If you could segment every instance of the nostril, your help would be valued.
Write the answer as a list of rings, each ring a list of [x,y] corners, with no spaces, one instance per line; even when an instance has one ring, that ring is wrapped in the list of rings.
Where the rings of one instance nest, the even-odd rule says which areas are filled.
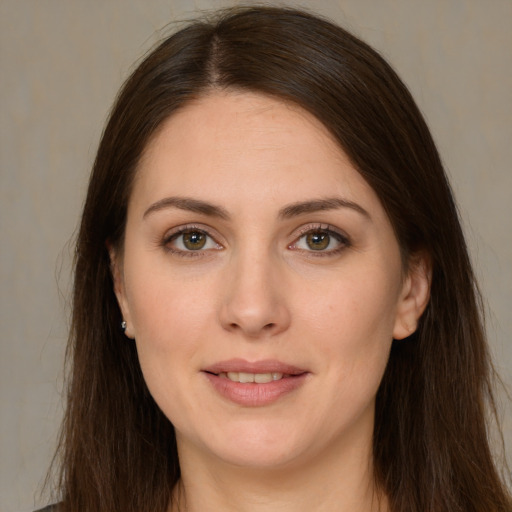
[[[280,303],[271,303],[271,301],[248,303],[242,300],[236,300],[235,296],[226,301],[221,307],[219,314],[219,319],[223,328],[233,333],[242,333],[250,338],[254,338],[264,334],[265,337],[272,336],[281,332],[287,329],[290,321],[289,312],[285,305]]]
[[[266,332],[274,330],[277,326],[277,324],[275,323],[270,323],[263,325],[260,331],[261,332],[265,331]],[[233,322],[229,324],[230,329],[235,330],[242,329],[242,330],[246,330],[248,329],[243,329],[242,326],[235,322]]]

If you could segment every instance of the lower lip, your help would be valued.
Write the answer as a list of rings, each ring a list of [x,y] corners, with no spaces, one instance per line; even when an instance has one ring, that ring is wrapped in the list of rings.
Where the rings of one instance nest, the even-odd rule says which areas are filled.
[[[203,372],[215,390],[223,397],[239,405],[253,407],[268,405],[275,402],[284,396],[296,390],[303,385],[308,373],[283,378],[279,380],[261,384],[257,383],[241,383],[232,381],[225,377],[220,377],[214,374]]]

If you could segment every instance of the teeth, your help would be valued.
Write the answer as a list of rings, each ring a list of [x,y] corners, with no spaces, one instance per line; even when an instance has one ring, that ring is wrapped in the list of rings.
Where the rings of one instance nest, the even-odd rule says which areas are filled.
[[[272,374],[267,373],[265,374],[255,374],[254,377],[254,382],[259,383],[267,383],[272,381]]]
[[[237,372],[223,372],[218,375],[221,377],[227,378],[234,382],[247,383],[267,383],[279,380],[283,378],[283,374],[278,372],[266,373],[261,373],[253,374],[255,373]]]
[[[242,383],[249,383],[254,382],[254,379],[255,375],[253,374],[241,372],[238,375],[238,381]],[[228,372],[228,378],[231,378],[229,374]]]

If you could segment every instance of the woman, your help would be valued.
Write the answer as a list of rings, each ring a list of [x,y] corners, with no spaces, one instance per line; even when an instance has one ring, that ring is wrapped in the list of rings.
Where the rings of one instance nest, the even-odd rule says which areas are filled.
[[[90,182],[77,244],[73,323],[70,344],[73,366],[61,443],[60,511],[314,510],[319,511],[510,511],[512,503],[494,465],[488,444],[487,409],[493,411],[492,370],[482,326],[480,301],[451,192],[432,138],[408,91],[390,67],[366,44],[326,21],[297,10],[252,8],[224,12],[211,22],[195,22],[165,41],[141,63],[122,89],[102,138]]]

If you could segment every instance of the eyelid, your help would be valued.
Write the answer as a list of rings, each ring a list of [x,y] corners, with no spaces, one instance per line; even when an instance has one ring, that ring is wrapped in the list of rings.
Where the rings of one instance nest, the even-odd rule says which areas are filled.
[[[321,223],[311,223],[301,227],[295,234],[293,242],[288,245],[289,249],[303,252],[314,257],[328,256],[337,254],[348,247],[352,245],[350,238],[345,232],[329,224]],[[335,249],[322,251],[306,250],[296,247],[299,241],[306,235],[315,232],[323,232],[328,234],[337,239],[341,246]]]
[[[349,242],[350,240],[349,236],[342,230],[330,224],[324,223],[310,223],[299,228],[293,236],[297,239],[309,233],[317,231],[322,231],[333,234],[346,241]]]
[[[202,233],[211,239],[218,246],[214,250],[219,250],[224,248],[224,243],[219,242],[220,235],[218,235],[216,231],[207,226],[196,224],[186,224],[172,228],[165,233],[160,243],[165,249],[172,253],[187,256],[199,256],[214,249],[199,249],[195,251],[191,250],[188,251],[169,247],[170,243],[184,233],[196,231]]]
[[[218,240],[224,238],[217,231],[210,227],[202,224],[190,223],[191,224],[180,225],[166,231],[159,244],[169,252],[185,257],[193,257],[204,256],[209,252],[215,250],[220,250],[225,248],[225,243]],[[329,224],[323,223],[310,223],[299,228],[293,235],[293,241],[287,245],[288,249],[299,251],[314,257],[331,256],[337,254],[348,247],[352,245],[350,238],[345,232],[338,228]],[[169,244],[180,235],[192,231],[197,231],[204,234],[212,240],[218,247],[212,248],[193,250],[184,250],[170,247]],[[335,238],[339,242],[340,246],[334,249],[316,251],[303,249],[296,247],[299,241],[306,235],[315,232],[324,232]]]

